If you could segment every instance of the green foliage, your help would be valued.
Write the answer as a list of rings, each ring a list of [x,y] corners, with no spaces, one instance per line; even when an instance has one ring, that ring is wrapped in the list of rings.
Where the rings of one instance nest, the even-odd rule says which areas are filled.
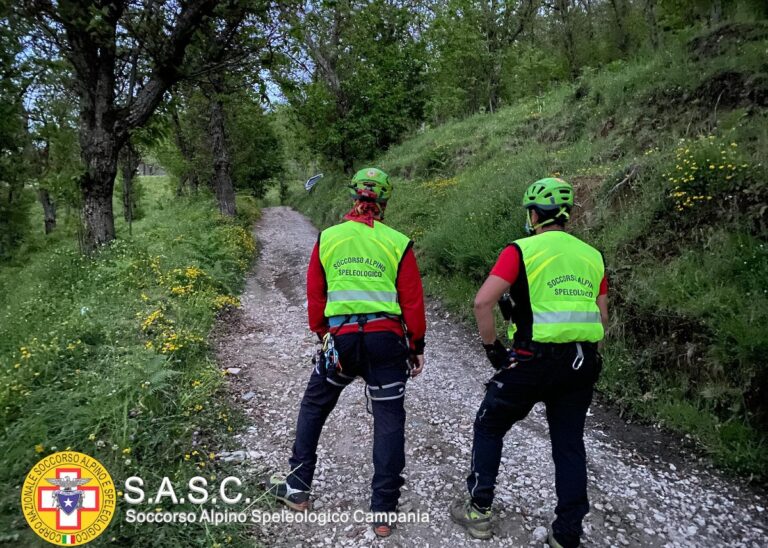
[[[143,218],[145,214],[145,210],[144,205],[146,205],[144,200],[145,194],[145,189],[141,178],[137,176],[133,179],[131,187],[133,199],[133,206],[131,212],[132,218],[134,221]],[[121,174],[115,181],[114,195],[122,197],[123,193],[123,179]],[[124,206],[121,200],[121,210]]]
[[[52,122],[41,126],[34,137],[43,143],[44,151],[44,158],[37,180],[39,186],[48,190],[56,203],[62,206],[66,204],[76,208],[80,203],[80,195],[78,187],[78,182],[83,172],[83,167],[80,155],[80,148],[75,128],[60,122]]]
[[[695,209],[705,209],[706,213],[718,213],[724,210],[731,210],[733,221],[744,217],[758,219],[762,217],[768,207],[765,203],[764,172],[761,165],[750,165],[747,158],[738,150],[738,145],[734,142],[728,143],[709,135],[692,142],[682,140],[676,150],[674,170],[666,174],[671,187],[670,197],[674,204],[675,211],[680,213]]]
[[[244,226],[252,226],[260,217],[260,201],[250,195],[239,194],[236,199],[237,205],[237,217],[239,222]]]
[[[477,115],[424,132],[389,150],[375,163],[392,175],[394,190],[385,216],[388,223],[412,237],[428,289],[464,317],[471,317],[471,298],[504,245],[523,235],[522,191],[532,180],[557,174],[574,183],[577,203],[571,230],[605,252],[610,283],[611,322],[601,389],[611,399],[633,413],[692,436],[724,468],[757,477],[767,477],[768,371],[765,361],[768,345],[764,327],[768,321],[768,258],[767,191],[763,152],[768,149],[768,115],[762,95],[746,93],[743,99],[723,101],[734,82],[756,87],[764,63],[754,53],[767,47],[764,37],[736,49],[732,42],[751,35],[743,30],[737,35],[717,27],[696,41],[669,43],[664,51],[650,58],[615,62],[601,70],[585,70],[578,80],[523,99],[491,116]],[[294,186],[291,200],[322,226],[338,221],[347,204],[343,192],[344,176],[326,176],[310,194]],[[716,55],[702,56],[692,44],[710,43],[718,35]]]
[[[226,118],[227,144],[233,182],[236,190],[246,192],[256,198],[263,198],[268,190],[281,177],[284,167],[282,143],[278,138],[274,125],[274,119],[265,113],[259,100],[252,93],[237,89],[221,96]],[[214,158],[211,144],[210,119],[210,100],[201,90],[193,90],[183,97],[186,102],[182,110],[178,105],[171,107],[178,109],[179,126],[166,128],[163,137],[148,147],[159,162],[178,182],[194,174],[201,185],[209,183],[212,179]],[[181,141],[186,147],[186,155],[179,147]]]
[[[249,96],[240,97],[236,95],[231,97],[225,105],[230,129],[229,137],[232,148],[232,160],[233,164],[232,175],[236,189],[248,192],[256,198],[263,198],[272,183],[282,175],[283,167],[283,157],[281,144],[278,139],[271,120],[263,111],[261,105]]]
[[[283,81],[285,91],[305,129],[304,137],[312,149],[323,157],[327,163],[348,171],[357,163],[363,162],[395,143],[423,117],[425,86],[423,75],[425,60],[424,44],[419,41],[411,30],[416,18],[407,5],[375,0],[354,7],[354,2],[328,3],[319,11],[308,16],[299,32],[308,32],[317,45],[308,52],[316,64],[324,63],[333,66],[332,70],[321,69],[311,82]],[[329,41],[328,36],[335,36],[334,41]]]
[[[0,267],[0,420],[0,447],[5,459],[0,478],[7,487],[0,496],[0,522],[7,541],[15,538],[18,545],[32,545],[33,537],[18,510],[18,485],[32,465],[45,454],[69,448],[89,454],[103,462],[116,481],[137,474],[156,485],[163,474],[180,483],[197,474],[215,475],[222,471],[213,465],[210,447],[226,446],[228,434],[238,425],[221,392],[222,373],[210,359],[207,336],[217,314],[239,303],[233,294],[240,289],[254,253],[254,243],[248,229],[217,214],[209,197],[178,198],[172,201],[159,184],[147,185],[152,194],[146,217],[133,225],[133,238],[121,237],[93,259],[83,258],[66,238],[50,239],[46,248],[27,256],[24,266]],[[109,531],[97,543],[115,542],[121,545],[210,545],[235,532],[227,528],[213,531],[192,527],[143,528],[125,523],[120,508]]]
[[[27,151],[30,143],[24,125],[21,85],[18,76],[17,56],[22,47],[16,30],[3,22],[0,26],[0,68],[3,72],[0,81],[0,261],[7,260],[20,244],[27,234],[29,229],[28,210],[33,198],[30,192],[23,188],[29,173]]]
[[[0,261],[7,260],[11,258],[29,232],[31,227],[29,215],[30,206],[34,201],[34,195],[29,190],[0,183]]]

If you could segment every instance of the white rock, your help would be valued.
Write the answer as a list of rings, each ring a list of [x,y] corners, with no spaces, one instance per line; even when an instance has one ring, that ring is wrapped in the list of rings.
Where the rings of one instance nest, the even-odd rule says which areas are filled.
[[[546,540],[548,536],[548,529],[542,526],[537,526],[534,530],[532,534],[532,540],[540,543]]]

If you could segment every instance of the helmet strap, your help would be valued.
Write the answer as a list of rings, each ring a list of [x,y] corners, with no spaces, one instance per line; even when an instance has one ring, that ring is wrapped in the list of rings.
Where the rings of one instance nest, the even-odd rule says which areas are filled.
[[[548,225],[554,223],[557,217],[564,216],[566,220],[569,220],[570,215],[566,207],[561,207],[560,210],[556,216],[534,225],[531,218],[531,208],[526,209],[526,223],[524,228],[527,235],[531,235],[535,234],[538,229]]]
[[[531,209],[526,209],[526,222],[524,228],[526,234],[529,235],[533,235],[535,232],[535,228],[532,223],[531,216]]]

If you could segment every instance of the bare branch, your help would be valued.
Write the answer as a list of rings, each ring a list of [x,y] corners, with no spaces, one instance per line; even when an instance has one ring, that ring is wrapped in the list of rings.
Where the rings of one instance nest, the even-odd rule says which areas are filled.
[[[149,81],[138,94],[123,120],[118,122],[118,135],[123,140],[128,129],[137,128],[147,121],[167,90],[183,76],[179,71],[187,48],[192,39],[194,32],[198,27],[203,18],[211,14],[217,3],[213,0],[197,0],[185,4],[176,21],[174,28],[163,49],[164,54],[162,58],[156,60],[155,66]]]

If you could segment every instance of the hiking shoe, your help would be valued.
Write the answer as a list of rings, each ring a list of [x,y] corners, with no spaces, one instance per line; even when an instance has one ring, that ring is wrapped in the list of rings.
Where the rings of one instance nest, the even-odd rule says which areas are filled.
[[[491,520],[491,510],[483,511],[474,506],[470,500],[464,501],[459,499],[450,507],[450,517],[456,523],[466,528],[471,537],[478,539],[489,539],[493,536]]]
[[[373,531],[377,537],[382,538],[389,537],[392,533],[395,525],[384,522],[374,522],[372,525]]]
[[[300,512],[308,510],[310,506],[309,501],[309,491],[304,491],[292,488],[287,484],[286,480],[278,476],[273,476],[265,481],[265,488],[268,494],[272,495],[276,499],[282,502],[287,506],[292,509]]]
[[[547,544],[552,548],[563,548],[563,546],[555,539],[554,534],[551,530],[548,535]]]

